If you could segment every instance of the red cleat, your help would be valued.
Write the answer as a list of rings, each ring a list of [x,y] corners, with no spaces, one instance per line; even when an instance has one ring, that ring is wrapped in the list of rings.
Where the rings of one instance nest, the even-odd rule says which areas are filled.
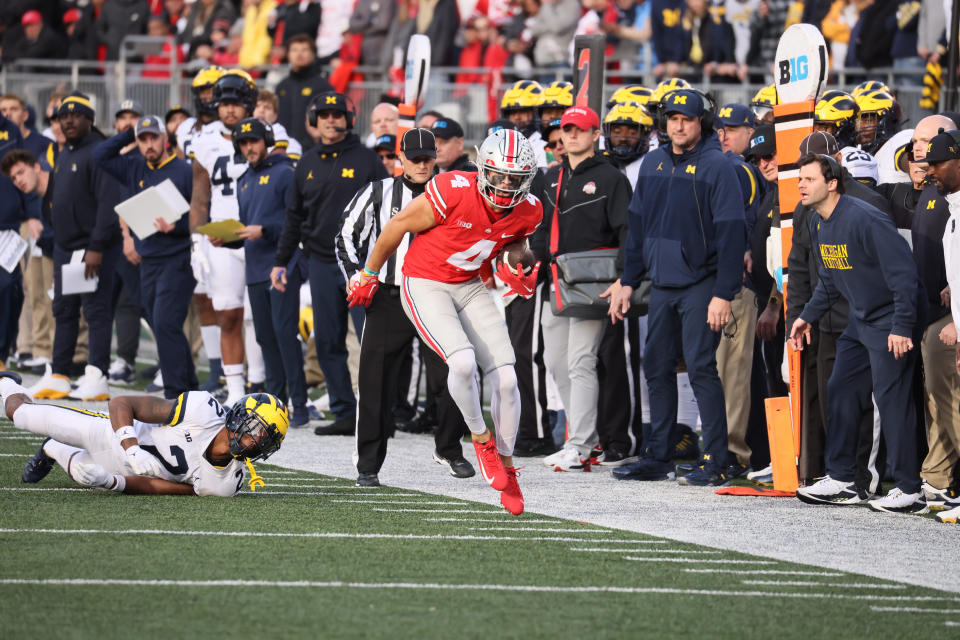
[[[505,470],[508,480],[507,488],[501,492],[500,501],[503,507],[514,516],[518,516],[523,513],[524,507],[523,496],[520,490],[517,480],[517,470],[513,467],[506,467]]]
[[[495,441],[492,438],[485,443],[474,443],[481,474],[491,487],[498,491],[503,491],[507,488],[509,481],[497,449]]]

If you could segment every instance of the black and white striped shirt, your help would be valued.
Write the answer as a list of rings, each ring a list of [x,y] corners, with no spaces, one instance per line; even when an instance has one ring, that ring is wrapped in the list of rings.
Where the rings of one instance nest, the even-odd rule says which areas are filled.
[[[336,242],[338,262],[346,280],[363,268],[383,228],[387,222],[412,200],[423,193],[425,185],[414,184],[402,178],[389,177],[369,184],[359,191],[347,207],[341,229]],[[401,286],[402,264],[414,234],[407,234],[397,249],[380,270],[379,279],[383,284]]]

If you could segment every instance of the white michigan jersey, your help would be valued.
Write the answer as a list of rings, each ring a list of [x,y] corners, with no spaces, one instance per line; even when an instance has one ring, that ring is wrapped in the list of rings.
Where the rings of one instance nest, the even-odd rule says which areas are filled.
[[[181,150],[185,157],[190,158],[190,153],[192,149],[193,138],[200,133],[194,129],[197,122],[196,118],[191,116],[182,122],[178,126],[175,133],[178,148]]]
[[[193,485],[195,493],[199,496],[233,496],[241,489],[244,479],[244,467],[241,461],[234,459],[224,467],[215,467],[203,456],[214,438],[225,426],[226,409],[208,392],[192,391],[179,395],[168,425],[142,423],[135,420],[134,425],[140,447],[158,458],[163,468],[162,478],[175,482]]]
[[[239,218],[239,212],[237,196],[237,180],[248,167],[246,159],[241,155],[237,154],[229,137],[224,137],[225,127],[218,121],[204,126],[200,133],[192,139],[190,157],[199,162],[209,175],[211,184],[210,221],[216,221]]]

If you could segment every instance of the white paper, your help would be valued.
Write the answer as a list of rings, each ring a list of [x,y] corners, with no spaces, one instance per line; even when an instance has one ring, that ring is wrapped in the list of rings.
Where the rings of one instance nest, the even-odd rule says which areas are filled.
[[[74,252],[71,259],[70,263],[62,265],[61,291],[62,295],[71,295],[87,293],[91,293],[96,290],[99,280],[99,275],[87,280],[84,276],[86,266],[82,259],[86,251],[81,249]]]
[[[145,189],[132,197],[115,206],[115,211],[124,221],[130,229],[134,233],[142,240],[157,232],[154,222],[159,217],[172,224],[176,223],[185,212],[189,211],[189,204],[169,178],[158,185]]]
[[[28,244],[15,230],[5,230],[0,233],[0,267],[11,273],[15,270],[20,260],[28,248]]]

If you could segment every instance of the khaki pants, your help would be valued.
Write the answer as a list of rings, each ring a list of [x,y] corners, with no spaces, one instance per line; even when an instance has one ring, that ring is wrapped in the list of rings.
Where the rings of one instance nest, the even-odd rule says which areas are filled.
[[[749,420],[751,397],[750,388],[757,317],[756,294],[744,286],[733,300],[731,306],[732,318],[724,329],[716,355],[718,374],[723,385],[728,429],[728,450],[737,457],[739,464],[746,466],[750,465],[751,450],[745,440]]]
[[[53,285],[53,260],[49,257],[32,257],[27,259],[23,280],[25,295],[25,303],[21,312],[19,333],[17,348],[20,353],[31,353],[35,357],[52,358],[52,348],[55,325],[52,312],[52,302],[47,293]]]
[[[921,477],[936,488],[947,488],[951,483],[953,468],[960,455],[960,381],[955,368],[955,348],[943,344],[938,337],[941,329],[952,321],[950,313],[928,327],[923,336],[921,347],[925,384],[925,409],[929,450],[921,469]]]

